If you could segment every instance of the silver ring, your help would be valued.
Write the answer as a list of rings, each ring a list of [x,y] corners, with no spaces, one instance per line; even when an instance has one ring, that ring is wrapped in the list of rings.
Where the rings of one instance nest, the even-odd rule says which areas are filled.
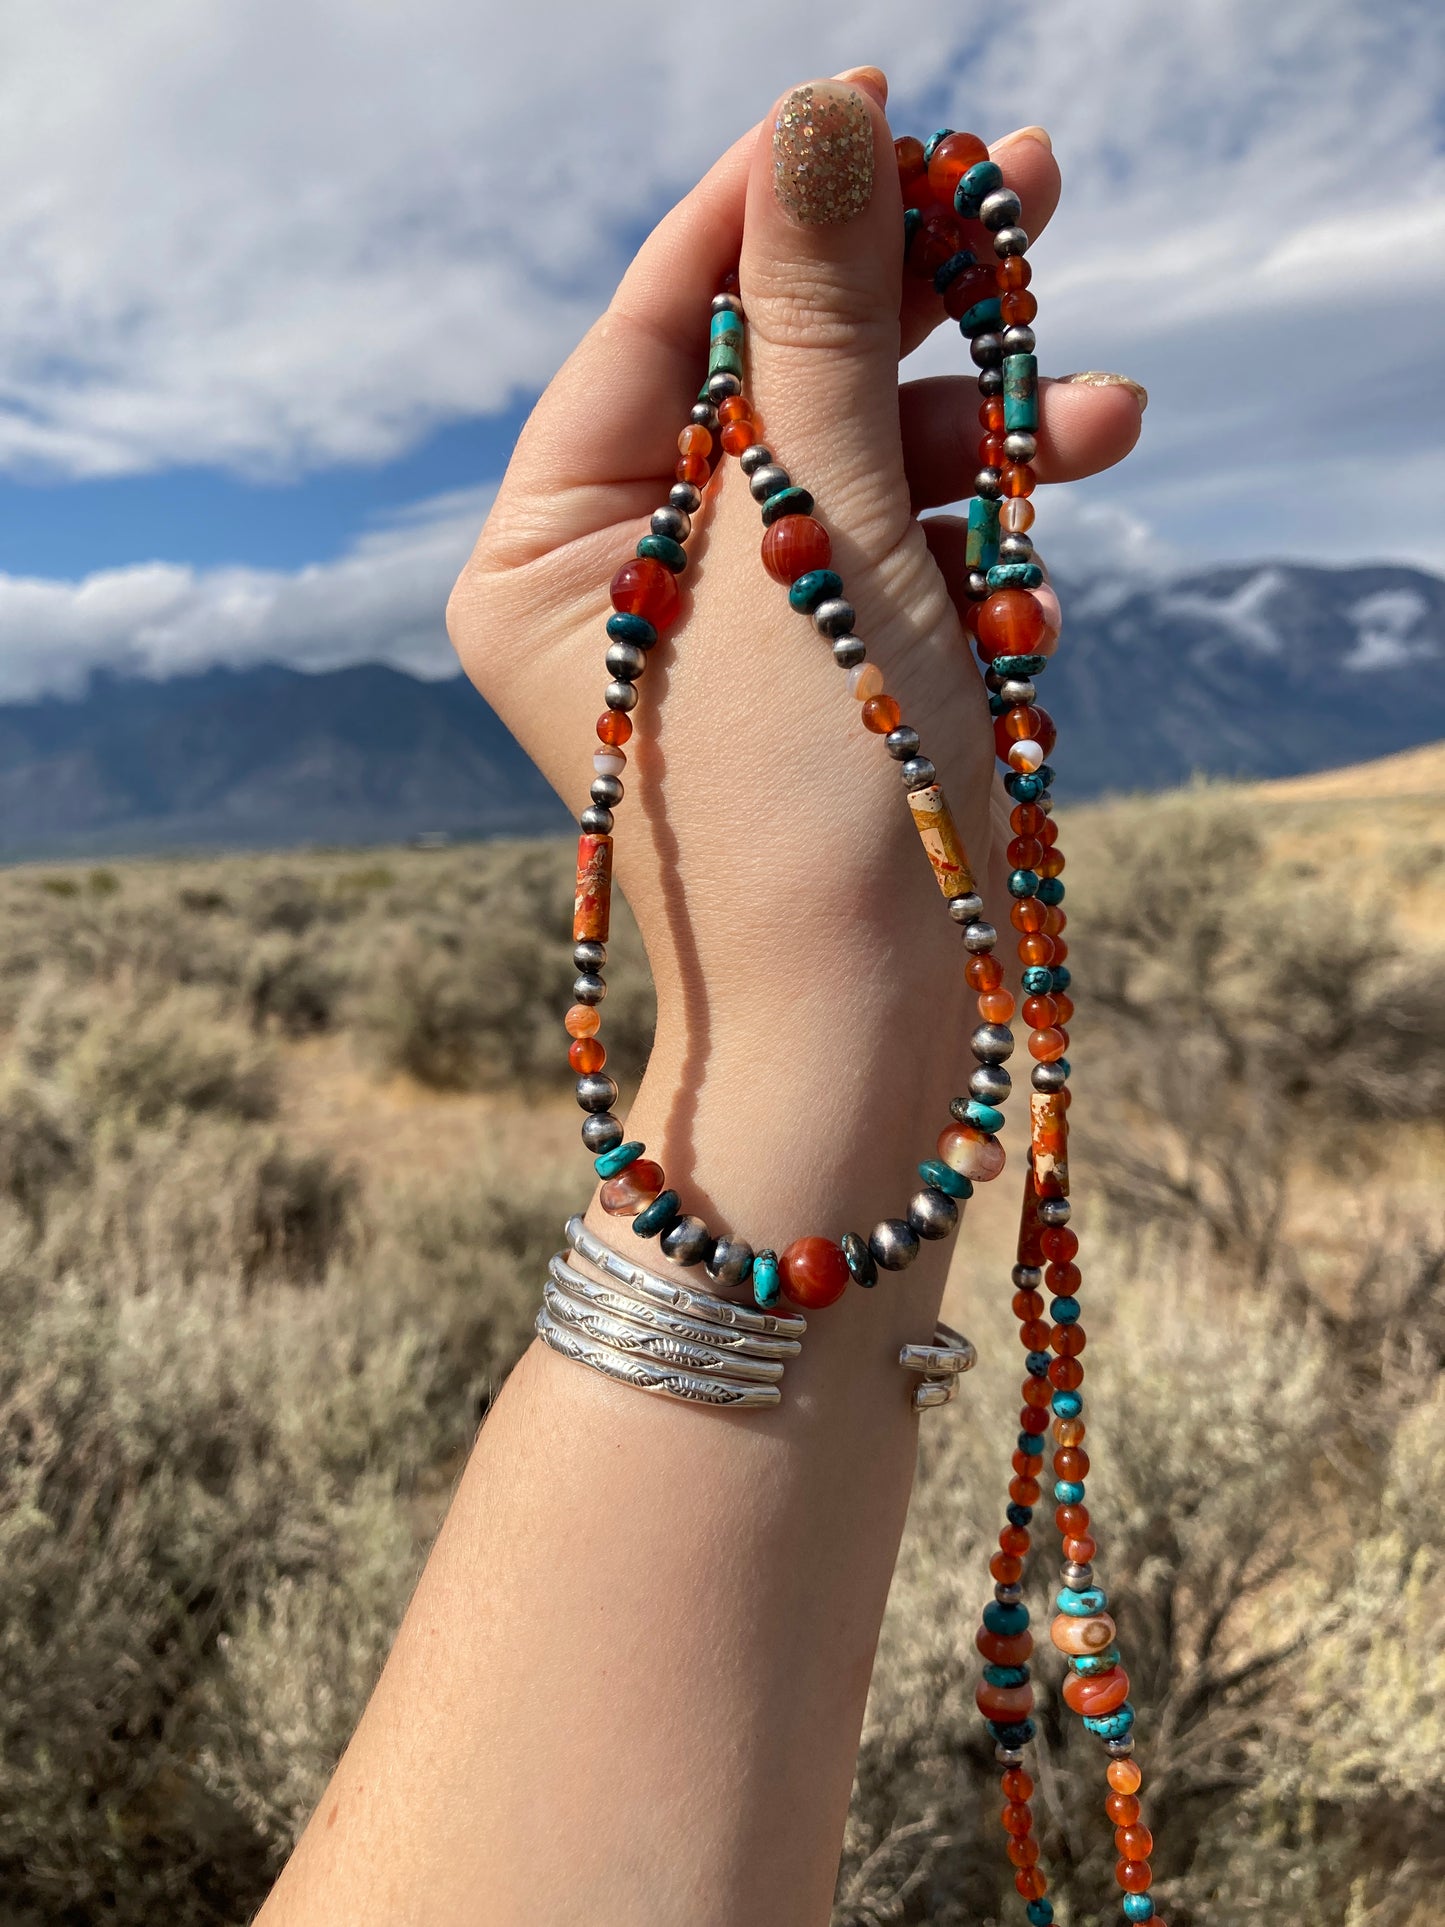
[[[682,1370],[655,1366],[639,1359],[623,1355],[556,1324],[544,1305],[537,1314],[536,1332],[552,1350],[587,1365],[614,1380],[657,1395],[685,1401],[738,1409],[778,1406],[782,1394],[776,1385],[743,1384],[710,1378]]]
[[[757,1382],[776,1382],[785,1369],[780,1362],[735,1355],[672,1334],[637,1327],[569,1294],[550,1277],[544,1285],[544,1303],[554,1322],[620,1352],[691,1372]]]
[[[905,1344],[900,1350],[899,1361],[903,1369],[920,1374],[920,1382],[912,1387],[912,1403],[914,1411],[921,1411],[950,1402],[956,1397],[959,1376],[974,1367],[977,1361],[976,1349],[966,1337],[939,1321],[931,1344]]]
[[[618,1254],[587,1230],[580,1215],[571,1216],[564,1232],[571,1248],[611,1279],[626,1286],[643,1297],[676,1312],[749,1332],[799,1338],[807,1331],[806,1319],[796,1314],[761,1312],[694,1287],[678,1284]]]
[[[632,1324],[712,1347],[731,1356],[783,1360],[801,1353],[799,1340],[756,1335],[665,1309],[650,1300],[635,1296],[619,1287],[594,1280],[570,1266],[560,1252],[549,1261],[548,1274],[571,1298],[582,1298],[601,1311],[615,1315]]]

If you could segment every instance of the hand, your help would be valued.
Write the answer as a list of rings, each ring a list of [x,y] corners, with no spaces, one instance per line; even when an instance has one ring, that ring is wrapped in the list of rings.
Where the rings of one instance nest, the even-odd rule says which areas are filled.
[[[795,1196],[816,1164],[821,1210],[827,1160],[842,1174],[848,1207],[866,1214],[880,1165],[879,1209],[899,1210],[962,1075],[968,1029],[959,943],[913,828],[895,764],[862,726],[843,671],[761,565],[758,510],[734,461],[724,458],[693,524],[682,617],[652,652],[643,678],[616,829],[617,874],[642,927],[660,998],[657,1052],[628,1131],[645,1131],[689,1208],[757,1243],[847,1225],[797,1221]],[[449,627],[469,675],[572,807],[585,806],[603,690],[607,585],[669,490],[678,436],[705,372],[710,299],[736,265],[748,324],[746,389],[775,457],[814,494],[864,640],[937,768],[979,876],[988,869],[994,758],[985,697],[960,620],[962,546],[954,519],[916,517],[968,493],[979,431],[973,374],[899,385],[897,362],[945,318],[929,284],[902,274],[902,214],[881,74],[866,69],[816,88],[842,116],[872,139],[871,193],[856,167],[836,195],[854,209],[836,220],[796,220],[774,194],[774,115],[739,141],[647,240],[602,317],[548,388],[524,431],[491,515],[450,602]],[[1121,459],[1138,436],[1139,405],[1128,389],[1043,384],[1040,480],[1072,480]],[[1047,143],[1026,133],[993,150],[1035,237],[1059,199],[1059,171]],[[786,1172],[786,1185],[741,1176],[729,1144],[746,1118],[751,1162]],[[1040,328],[1047,353],[1048,288],[1042,277]],[[1047,502],[1036,529],[1047,554]]]

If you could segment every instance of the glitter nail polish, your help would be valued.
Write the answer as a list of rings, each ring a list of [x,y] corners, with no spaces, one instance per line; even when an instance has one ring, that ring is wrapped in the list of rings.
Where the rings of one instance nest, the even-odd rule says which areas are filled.
[[[1148,393],[1144,386],[1131,378],[1107,371],[1089,370],[1069,374],[1056,378],[1062,383],[1093,387],[1115,386],[1125,388],[1134,395],[1142,414],[1148,403]]]
[[[864,100],[857,90],[826,81],[797,87],[783,101],[774,124],[774,190],[780,206],[790,218],[802,226],[821,226],[851,219],[866,207],[871,196],[874,173],[873,125]]]

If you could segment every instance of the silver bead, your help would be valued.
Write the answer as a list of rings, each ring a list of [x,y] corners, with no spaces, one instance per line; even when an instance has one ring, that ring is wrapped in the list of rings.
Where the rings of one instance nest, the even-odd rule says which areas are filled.
[[[968,1086],[971,1097],[981,1102],[996,1106],[1005,1101],[1012,1090],[1011,1074],[1002,1065],[991,1064],[979,1066],[970,1076]]]
[[[866,656],[866,647],[861,638],[849,633],[834,640],[832,646],[832,653],[835,663],[842,668],[852,668],[864,661]]]
[[[716,404],[741,394],[741,382],[734,373],[720,371],[709,376],[706,385],[706,391],[709,399]]]
[[[906,790],[910,792],[927,788],[935,783],[937,775],[936,767],[928,757],[918,756],[909,759],[903,766],[900,773]]]
[[[1064,1088],[1067,1081],[1067,1073],[1059,1060],[1047,1063],[1038,1063],[1034,1066],[1031,1079],[1034,1089],[1044,1092],[1056,1092]]]
[[[1029,236],[1021,227],[1014,226],[1004,228],[995,233],[993,245],[995,253],[1000,259],[1024,254],[1029,246]]]
[[[572,988],[573,1001],[590,1005],[600,1004],[606,996],[606,985],[601,976],[593,972],[582,972],[574,981]]]
[[[610,1110],[617,1097],[618,1089],[615,1080],[604,1072],[595,1072],[579,1076],[576,1082],[576,1099],[581,1108],[593,1114]]]
[[[1110,1755],[1116,1758],[1126,1758],[1133,1754],[1135,1747],[1135,1742],[1132,1734],[1124,1737],[1106,1742],[1106,1748]]]
[[[1000,187],[987,194],[980,204],[978,217],[984,226],[994,232],[1016,224],[1021,211],[1021,204],[1018,194],[1005,187]]]
[[[924,1187],[910,1199],[907,1209],[907,1225],[920,1238],[934,1240],[946,1237],[955,1229],[958,1221],[958,1207],[956,1201],[946,1194],[931,1187]]]
[[[615,809],[624,796],[624,788],[620,778],[611,775],[599,774],[594,777],[590,786],[590,795],[593,802],[604,807]]]
[[[998,1583],[994,1587],[995,1598],[999,1603],[1007,1605],[1020,1603],[1023,1595],[1022,1585],[1018,1583],[1006,1584]]]
[[[1016,1290],[1039,1290],[1043,1281],[1043,1272],[1042,1267],[1017,1264],[1012,1268],[1011,1279]]]
[[[606,944],[593,940],[579,941],[574,947],[573,960],[575,968],[584,971],[598,971],[606,964]]]
[[[1000,469],[990,466],[979,469],[973,479],[972,492],[983,500],[999,500],[1002,494],[1002,478]]]
[[[876,1225],[869,1237],[868,1244],[871,1255],[882,1268],[891,1271],[902,1270],[912,1263],[917,1256],[920,1248],[917,1234],[903,1220],[887,1219]]]
[[[920,739],[917,731],[908,725],[901,724],[885,736],[884,743],[889,755],[898,761],[905,761],[916,756],[920,747]]]
[[[741,316],[743,312],[742,305],[737,295],[727,292],[721,292],[714,296],[711,306],[711,312],[715,314],[721,312],[730,312]]]
[[[1036,338],[1032,328],[1022,324],[1008,326],[1003,332],[1003,350],[1006,355],[1020,353],[1033,354],[1036,344]]]
[[[609,643],[604,659],[607,670],[613,678],[629,681],[635,680],[646,668],[647,654],[638,644],[624,640],[614,640]]]
[[[1015,1767],[1023,1764],[1026,1756],[1022,1749],[1006,1747],[1002,1745],[996,1745],[994,1757],[997,1763],[1006,1767]]]
[[[717,409],[709,401],[701,401],[693,405],[691,413],[691,420],[694,425],[702,426],[712,432],[716,431],[719,425]]]
[[[581,1134],[585,1147],[595,1155],[616,1147],[622,1141],[623,1133],[620,1121],[610,1112],[590,1114],[584,1119],[581,1129]]]
[[[1025,678],[1010,678],[1003,682],[1000,693],[1007,702],[1013,705],[1030,705],[1035,701],[1036,687],[1032,680]]]
[[[982,369],[997,367],[1001,361],[1003,351],[1001,334],[992,330],[988,330],[972,338],[970,342],[970,353],[975,365]]]
[[[1031,538],[1022,532],[1009,532],[1001,538],[999,546],[999,562],[1028,562],[1034,556],[1034,545]]]
[[[593,835],[606,835],[613,831],[615,818],[612,811],[604,806],[593,804],[583,810],[579,818],[579,826],[583,832]]]
[[[976,893],[972,892],[949,899],[948,907],[950,916],[956,923],[969,924],[981,917],[984,906],[982,897]]]
[[[1069,1590],[1076,1592],[1086,1590],[1092,1585],[1093,1569],[1091,1564],[1065,1561],[1061,1569],[1064,1586]]]
[[[820,634],[831,639],[852,632],[856,619],[856,610],[845,598],[833,597],[822,601],[813,612],[813,619]]]
[[[691,516],[696,513],[701,503],[701,492],[694,484],[678,480],[669,491],[669,502],[675,508]]]
[[[1006,434],[1004,442],[1004,452],[1009,462],[1016,464],[1025,464],[1033,461],[1037,451],[1037,436],[1031,432],[1015,430]]]
[[[749,479],[750,492],[755,500],[761,503],[781,490],[791,485],[791,479],[787,471],[774,461],[754,468]]]
[[[980,918],[969,924],[964,930],[964,946],[972,954],[986,954],[994,949],[998,940],[997,928],[989,922]]]
[[[682,1216],[660,1238],[660,1249],[669,1260],[680,1265],[692,1265],[700,1262],[711,1249],[713,1237],[703,1220],[694,1216]]]
[[[630,681],[614,680],[607,685],[605,692],[605,703],[609,709],[624,711],[629,711],[637,705],[638,693],[635,684]]]
[[[681,543],[686,540],[691,530],[691,515],[670,505],[653,512],[650,523],[652,533]]]
[[[1064,1226],[1070,1221],[1072,1208],[1069,1200],[1064,1197],[1041,1201],[1039,1213],[1041,1223],[1046,1227],[1056,1228]]]
[[[736,1284],[741,1281],[753,1257],[752,1247],[745,1240],[724,1236],[716,1239],[705,1263],[706,1272],[715,1281],[726,1284]]]
[[[964,581],[965,593],[969,599],[977,601],[985,600],[990,594],[987,572],[980,569],[970,569],[966,574]],[[979,384],[982,389],[982,379]]]
[[[750,477],[760,468],[773,465],[773,452],[760,442],[755,442],[744,451],[739,459],[739,465],[744,475]]]

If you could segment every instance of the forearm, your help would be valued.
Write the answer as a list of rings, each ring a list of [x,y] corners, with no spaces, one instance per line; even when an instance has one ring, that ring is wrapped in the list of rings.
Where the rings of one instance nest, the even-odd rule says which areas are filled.
[[[897,1348],[931,1332],[949,1247],[930,1246],[908,1274],[814,1314],[775,1411],[729,1414],[647,1398],[535,1346],[513,1374],[484,1429],[371,1707],[264,1919],[268,1927],[339,1921],[674,1923],[826,1921],[875,1643],[909,1494],[917,1429]],[[705,1036],[684,997],[666,999],[655,1060],[628,1124],[683,1182],[688,1205],[759,1243],[896,1216],[925,1119],[946,1113],[948,1012],[908,1017],[882,986],[902,968],[882,954],[858,973],[872,1018],[847,1040],[803,999],[768,1012],[762,1034],[725,1017]],[[594,1208],[592,1226],[619,1250],[638,1241]]]

